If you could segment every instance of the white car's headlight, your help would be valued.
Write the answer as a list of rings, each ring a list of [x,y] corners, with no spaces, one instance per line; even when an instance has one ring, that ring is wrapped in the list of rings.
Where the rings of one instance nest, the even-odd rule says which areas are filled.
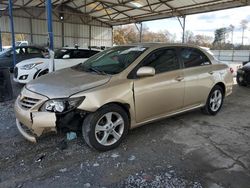
[[[64,112],[69,111],[79,106],[84,99],[86,97],[82,97],[80,98],[71,98],[53,99],[49,100],[44,103],[40,109],[40,111],[44,111],[53,112],[61,113]]]
[[[40,64],[44,63],[42,62],[38,62],[36,63],[28,64],[20,67],[20,69],[25,70],[29,70]]]

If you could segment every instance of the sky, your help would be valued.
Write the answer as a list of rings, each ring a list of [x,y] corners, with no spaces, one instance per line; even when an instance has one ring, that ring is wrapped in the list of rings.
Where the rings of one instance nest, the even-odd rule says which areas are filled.
[[[231,24],[235,26],[233,42],[236,44],[241,44],[242,36],[242,31],[240,25],[241,20],[245,19],[249,21],[248,26],[245,32],[244,44],[250,44],[250,5],[245,7],[237,8],[218,11],[193,15],[186,16],[186,30],[190,30],[195,34],[202,34],[214,37],[214,31],[219,28],[223,27],[227,27]],[[172,34],[176,34],[178,40],[181,40],[182,32],[181,27],[177,18],[171,18],[169,19],[164,19],[160,20],[143,22],[150,30],[156,32],[162,30],[168,30]],[[231,41],[231,36],[230,34],[227,41]]]

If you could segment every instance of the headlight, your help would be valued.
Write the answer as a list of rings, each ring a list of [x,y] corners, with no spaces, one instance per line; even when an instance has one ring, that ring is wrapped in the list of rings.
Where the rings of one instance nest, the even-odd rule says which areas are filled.
[[[83,98],[71,98],[53,99],[49,100],[44,103],[40,109],[40,111],[56,112],[60,113],[71,110],[79,106],[84,99],[86,97],[81,97]]]
[[[28,64],[20,67],[20,69],[25,70],[29,70],[40,64],[44,63],[42,62],[36,62],[38,63]]]

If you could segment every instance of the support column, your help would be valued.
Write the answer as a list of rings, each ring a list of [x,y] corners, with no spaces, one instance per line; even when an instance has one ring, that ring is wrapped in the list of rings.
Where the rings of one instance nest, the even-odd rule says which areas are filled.
[[[139,42],[142,43],[142,22],[138,23],[140,26],[139,28],[137,25],[137,23],[135,23],[135,25],[139,33]]]
[[[52,18],[52,5],[51,0],[46,0],[46,7],[47,19],[48,35],[49,49],[50,59],[49,68],[49,72],[51,72],[55,71],[54,56],[54,44],[53,35]]]
[[[30,41],[32,45],[33,43],[33,29],[32,22],[32,18],[29,19],[30,25],[30,37],[31,41]]]
[[[182,39],[182,43],[185,43],[185,28],[186,16],[184,16],[183,19],[183,28]]]
[[[14,25],[13,18],[12,7],[13,3],[12,5],[12,0],[9,0],[8,3],[9,14],[10,24],[10,28],[12,40],[13,56],[13,63],[14,67],[16,63],[16,57],[15,44],[15,40]]]
[[[2,40],[1,27],[1,23],[0,25],[0,53],[2,50]],[[0,14],[0,19],[2,15],[1,16],[1,11]],[[1,7],[0,6],[0,8],[1,8]]]
[[[0,53],[2,50],[2,39],[1,30],[1,26],[0,28]]]
[[[62,46],[63,48],[65,44],[64,43],[64,22],[62,20],[61,25],[61,38],[62,42]]]
[[[180,17],[177,17],[178,20],[181,26],[182,30],[182,43],[185,43],[185,27],[186,17],[184,14],[181,18],[183,19],[181,23]]]
[[[89,47],[91,47],[91,42],[92,32],[91,25],[89,25]]]
[[[48,31],[49,43],[49,49],[52,50],[54,49],[53,31],[52,22],[52,5],[51,0],[46,0],[46,4],[47,20]]]
[[[142,23],[140,23],[140,32],[139,30],[140,34],[140,44],[142,41]]]
[[[114,32],[113,34],[114,30],[112,25],[111,30],[112,28],[111,36],[112,34],[111,39],[111,48],[113,46],[114,42]]]

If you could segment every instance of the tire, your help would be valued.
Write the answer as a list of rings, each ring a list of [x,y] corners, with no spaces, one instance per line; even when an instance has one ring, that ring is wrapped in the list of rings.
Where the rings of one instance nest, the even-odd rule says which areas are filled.
[[[223,90],[219,85],[215,85],[210,92],[210,93],[207,99],[206,104],[202,109],[202,110],[205,114],[212,115],[216,115],[220,110],[223,104],[224,98],[224,94]]]
[[[112,105],[107,105],[101,108],[95,112],[87,115],[83,122],[82,129],[82,134],[85,141],[90,147],[95,149],[99,151],[107,151],[115,148],[120,144],[127,134],[128,133],[129,125],[129,120],[128,115],[124,109],[118,105],[114,104],[110,104]]]
[[[236,79],[238,85],[241,86],[245,86],[248,84],[245,83],[243,78],[241,78],[241,75],[237,74]]]

